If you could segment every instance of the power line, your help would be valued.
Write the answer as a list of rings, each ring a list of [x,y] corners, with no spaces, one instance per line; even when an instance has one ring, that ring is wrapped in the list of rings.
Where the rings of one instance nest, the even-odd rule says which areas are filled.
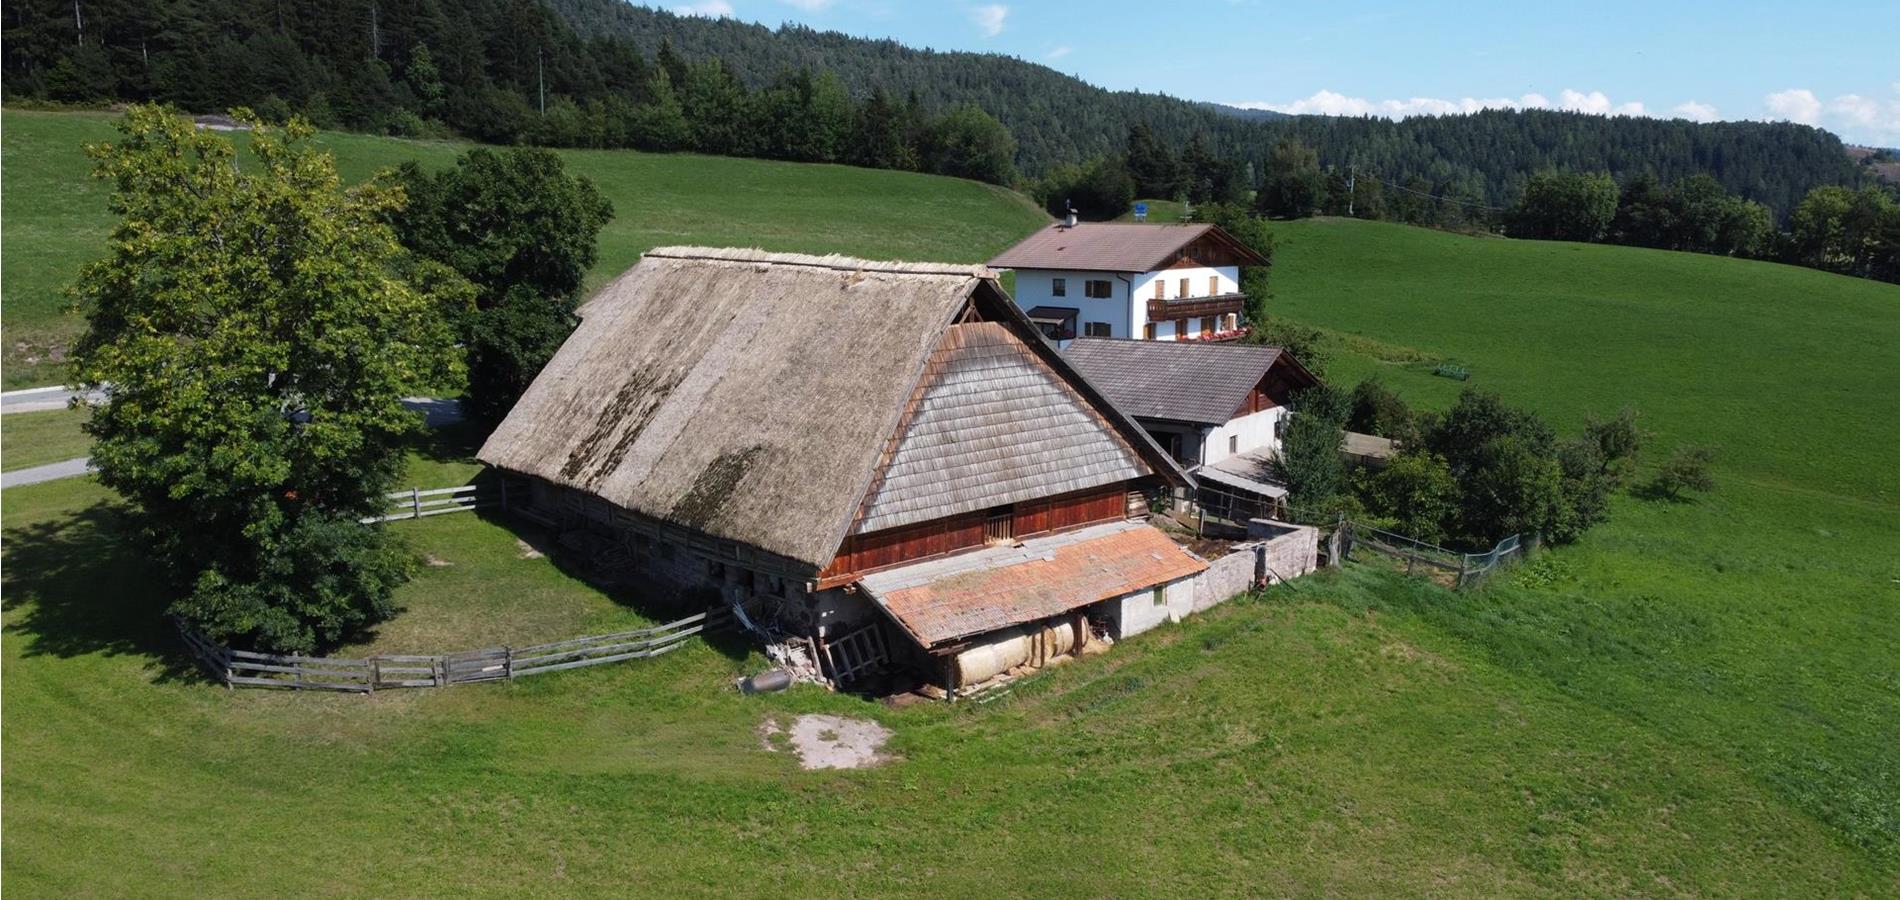
[[[1462,207],[1476,207],[1476,209],[1487,209],[1493,213],[1504,213],[1512,207],[1494,207],[1488,203],[1479,203],[1473,199],[1456,199],[1452,197],[1441,196],[1392,182],[1376,175],[1366,175],[1366,177],[1395,190],[1401,190],[1407,194],[1414,194],[1445,203],[1456,203]]]

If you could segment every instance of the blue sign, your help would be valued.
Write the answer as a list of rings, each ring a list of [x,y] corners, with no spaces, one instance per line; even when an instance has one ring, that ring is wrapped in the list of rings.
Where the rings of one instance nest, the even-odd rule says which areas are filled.
[[[1134,217],[1139,220],[1145,220],[1148,213],[1148,207],[1146,203],[1136,202],[1133,207]]]

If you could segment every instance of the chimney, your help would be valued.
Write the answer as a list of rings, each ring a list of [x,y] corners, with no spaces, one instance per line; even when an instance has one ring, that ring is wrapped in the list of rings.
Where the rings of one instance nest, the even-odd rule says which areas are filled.
[[[1066,214],[1063,223],[1063,227],[1068,228],[1073,228],[1077,223],[1077,216],[1071,202],[1065,199]]]

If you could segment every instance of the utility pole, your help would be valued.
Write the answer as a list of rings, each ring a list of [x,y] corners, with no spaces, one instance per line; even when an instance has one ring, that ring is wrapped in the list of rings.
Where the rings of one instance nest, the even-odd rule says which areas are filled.
[[[76,44],[83,46],[83,20],[79,0],[74,0],[73,7],[76,31]]]
[[[1356,174],[1355,167],[1349,164],[1348,191],[1348,217],[1352,217],[1354,213],[1354,203],[1356,199]]]
[[[543,52],[542,48],[537,48],[538,105],[540,114],[545,117],[545,82],[543,58]]]
[[[370,6],[371,30],[371,47],[370,62],[378,59],[380,55],[380,42],[378,5],[373,1]]]

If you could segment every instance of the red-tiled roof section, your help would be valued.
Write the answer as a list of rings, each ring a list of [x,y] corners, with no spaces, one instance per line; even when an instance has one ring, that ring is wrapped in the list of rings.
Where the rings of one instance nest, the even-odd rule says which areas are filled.
[[[1122,596],[1196,574],[1208,568],[1206,562],[1182,549],[1157,529],[1141,523],[1119,522],[1026,541],[1022,547],[999,547],[967,555],[873,574],[861,583],[897,621],[927,647],[994,630],[1059,615],[1102,600]]]
[[[1122,272],[1146,272],[1160,268],[1172,254],[1209,234],[1244,265],[1257,265],[1265,261],[1216,226],[1206,224],[1080,223],[1073,226],[1051,225],[1036,232],[988,262],[991,267],[1015,269],[1055,269]]]

